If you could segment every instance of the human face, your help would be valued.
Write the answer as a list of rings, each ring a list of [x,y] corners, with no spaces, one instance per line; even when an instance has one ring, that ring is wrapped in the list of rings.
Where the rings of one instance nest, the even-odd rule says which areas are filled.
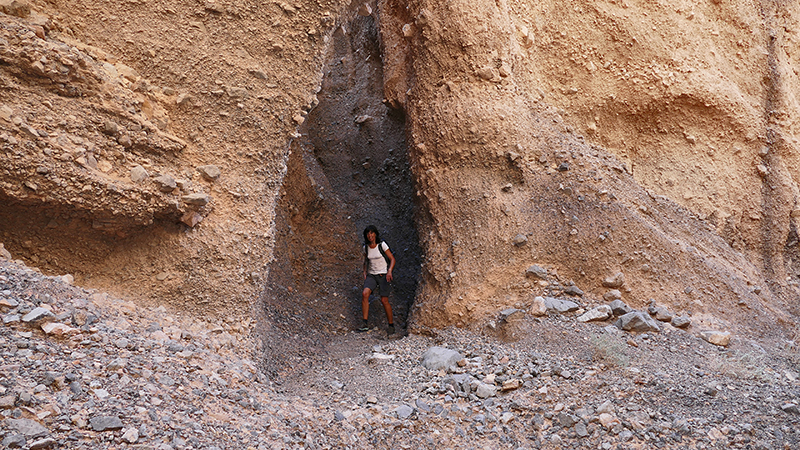
[[[370,244],[375,244],[376,242],[376,233],[372,231],[368,231],[367,236],[368,240]]]

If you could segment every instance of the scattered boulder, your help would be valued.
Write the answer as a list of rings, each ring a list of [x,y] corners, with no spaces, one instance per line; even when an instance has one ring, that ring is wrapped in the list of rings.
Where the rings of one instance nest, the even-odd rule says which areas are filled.
[[[669,322],[673,319],[673,314],[663,307],[652,307],[649,311],[650,315],[655,317],[655,319],[663,322]]]
[[[181,198],[186,204],[197,206],[205,206],[210,201],[210,197],[208,194],[200,193],[194,193],[185,195]]]
[[[449,370],[457,365],[458,362],[464,358],[461,354],[456,351],[442,347],[435,346],[427,350],[423,355],[421,359],[421,364],[429,370]]]
[[[531,314],[538,316],[544,316],[547,312],[547,305],[545,299],[542,297],[538,296],[534,298],[531,307]]]
[[[602,283],[602,286],[615,289],[622,287],[625,283],[625,278],[622,272],[617,273],[604,279]]]
[[[116,416],[98,416],[90,419],[90,425],[93,431],[101,432],[102,431],[112,431],[121,429],[123,426],[122,421]]]
[[[603,298],[605,301],[610,302],[621,299],[622,295],[620,291],[616,289],[612,289],[603,294]]]
[[[581,289],[574,285],[571,285],[566,288],[565,288],[563,292],[568,295],[581,297],[585,294],[584,293]]]
[[[620,300],[613,300],[609,305],[612,310],[612,313],[616,316],[621,316],[632,312],[632,308],[631,308],[626,304]]]
[[[155,183],[159,186],[159,191],[166,193],[172,192],[177,186],[175,179],[171,175],[166,174],[158,176],[154,179]]]
[[[22,322],[35,324],[46,320],[47,319],[52,319],[56,316],[49,310],[41,307],[37,307],[32,310],[21,318]]]
[[[547,280],[547,270],[539,265],[532,265],[526,269],[526,278],[537,278],[543,280]]]
[[[579,305],[571,301],[565,300],[549,297],[544,297],[544,301],[547,312],[554,313],[561,313],[561,314],[578,310],[579,309]]]
[[[703,339],[712,344],[719,346],[725,347],[729,345],[731,338],[731,332],[723,332],[711,330],[701,331],[700,335]]]
[[[479,398],[484,399],[496,396],[497,391],[497,387],[495,385],[481,382],[476,386],[475,395]]]
[[[149,174],[144,167],[140,165],[136,165],[131,169],[130,174],[130,178],[133,183],[139,183],[149,178]]]
[[[577,318],[577,321],[582,322],[605,320],[612,316],[612,312],[611,307],[607,305],[602,305],[588,311]]]
[[[512,244],[518,247],[525,245],[528,241],[528,239],[525,235],[520,233],[515,236],[512,240]]]
[[[197,167],[197,171],[201,174],[202,177],[210,181],[215,181],[220,177],[221,173],[220,169],[215,165],[206,165]]]
[[[20,434],[27,438],[37,438],[47,436],[51,433],[46,427],[33,420],[22,418],[20,419],[7,419],[6,421],[9,427],[15,430]]]
[[[632,311],[621,316],[615,324],[618,328],[626,331],[647,332],[659,332],[660,330],[658,323],[646,314],[640,311]]]
[[[691,321],[688,317],[684,316],[673,316],[671,320],[671,323],[674,327],[679,328],[684,328],[688,327],[691,323]]]

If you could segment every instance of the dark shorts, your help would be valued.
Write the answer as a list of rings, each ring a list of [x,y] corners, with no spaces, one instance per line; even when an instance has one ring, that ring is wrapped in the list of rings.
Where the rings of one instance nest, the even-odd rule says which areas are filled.
[[[389,284],[386,279],[386,274],[382,274],[376,275],[372,274],[368,274],[364,282],[364,288],[370,289],[370,291],[374,293],[376,292],[376,288],[380,287],[379,293],[380,297],[389,297]]]

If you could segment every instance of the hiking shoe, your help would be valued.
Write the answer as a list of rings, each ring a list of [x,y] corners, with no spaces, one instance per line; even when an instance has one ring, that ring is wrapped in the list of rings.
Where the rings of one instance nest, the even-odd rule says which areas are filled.
[[[393,325],[394,324],[390,324],[387,329],[387,334],[391,335],[395,333],[395,329]]]
[[[356,333],[357,332],[361,333],[369,331],[369,327],[365,325],[356,329]]]

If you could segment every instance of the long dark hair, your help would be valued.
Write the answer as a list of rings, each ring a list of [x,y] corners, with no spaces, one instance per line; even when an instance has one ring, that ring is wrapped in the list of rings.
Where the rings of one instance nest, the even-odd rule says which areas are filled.
[[[376,226],[372,225],[368,225],[364,230],[363,233],[365,248],[369,245],[369,241],[367,236],[370,231],[374,232],[376,235],[376,244],[380,244],[380,235],[378,230]]]

